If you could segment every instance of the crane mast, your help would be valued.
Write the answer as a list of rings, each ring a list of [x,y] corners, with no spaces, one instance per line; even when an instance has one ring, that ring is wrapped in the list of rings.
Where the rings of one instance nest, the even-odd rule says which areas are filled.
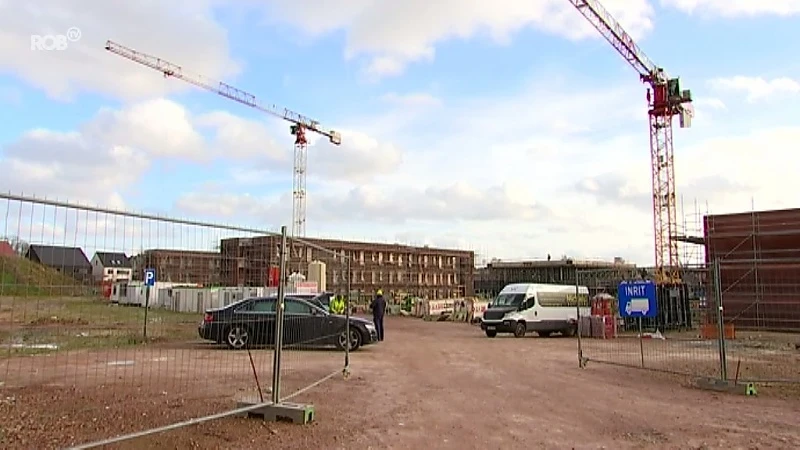
[[[293,200],[293,215],[292,236],[305,236],[306,214],[307,129],[328,138],[333,145],[341,145],[341,135],[338,131],[324,129],[318,121],[309,118],[286,108],[282,108],[275,105],[262,103],[254,95],[223,82],[212,80],[206,77],[188,72],[180,66],[154,56],[134,50],[110,40],[105,45],[106,50],[130,60],[160,72],[166,77],[171,77],[175,78],[257,110],[282,119],[291,123],[290,130],[295,139],[294,153]]]
[[[676,284],[681,282],[680,266],[678,244],[676,188],[675,184],[672,123],[674,116],[679,116],[681,128],[688,128],[691,124],[691,109],[686,106],[692,102],[690,90],[681,91],[679,78],[670,79],[663,69],[657,66],[651,61],[610,13],[597,0],[568,0],[632,67],[639,73],[641,82],[649,84],[647,95],[650,137],[652,188],[652,197],[654,220],[655,255],[656,281],[660,284]]]

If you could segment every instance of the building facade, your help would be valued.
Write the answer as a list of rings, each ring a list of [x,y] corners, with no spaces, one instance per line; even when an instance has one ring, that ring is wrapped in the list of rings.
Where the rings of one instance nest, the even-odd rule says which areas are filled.
[[[347,291],[348,269],[345,262],[350,257],[349,277],[350,289],[356,296],[369,297],[379,288],[396,298],[412,295],[431,299],[470,296],[474,294],[474,252],[403,245],[305,238],[310,245],[290,240],[287,273],[298,272],[307,276],[309,262],[320,261],[326,264],[327,287],[329,291]],[[220,244],[221,268],[221,279],[224,284],[235,286],[262,286],[270,284],[270,274],[279,265],[280,237],[262,236],[263,237],[223,239]]]
[[[599,291],[606,291],[617,284],[620,280],[634,278],[639,274],[635,265],[626,263],[620,258],[610,261],[576,260],[569,258],[563,258],[558,260],[495,261],[475,270],[475,289],[478,294],[485,297],[494,298],[507,284],[518,283],[535,283],[572,285],[576,284],[578,272],[582,272],[581,277],[581,284],[589,287],[590,292]]]
[[[104,282],[127,281],[132,280],[132,269],[130,259],[125,253],[115,252],[96,252],[91,260],[92,272],[95,281]]]
[[[752,329],[778,331],[800,331],[800,209],[758,211],[720,215],[709,215],[704,218],[704,240],[707,265],[712,268],[719,264],[720,288],[725,321],[741,329]],[[707,292],[714,293],[714,287],[710,282]]]
[[[194,283],[205,286],[215,286],[220,285],[221,261],[220,254],[216,252],[167,249],[149,249],[130,258],[134,280],[143,281],[145,268],[154,268],[156,272],[157,281],[179,283]]]

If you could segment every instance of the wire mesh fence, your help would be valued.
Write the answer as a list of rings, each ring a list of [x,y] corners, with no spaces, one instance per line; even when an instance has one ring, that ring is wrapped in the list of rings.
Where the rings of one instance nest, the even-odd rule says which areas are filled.
[[[720,293],[722,300],[726,344],[727,370],[729,378],[764,383],[776,382],[800,384],[800,309],[800,260],[771,261],[758,259],[746,260],[721,260],[716,261],[715,269],[720,282]]]
[[[350,353],[374,342],[375,330],[371,322],[352,316],[349,304],[351,296],[350,281],[350,252],[344,249],[321,245],[310,239],[290,238],[287,244],[287,270],[289,281],[285,306],[284,335],[281,370],[282,395],[293,396],[299,392],[337,375],[347,373]],[[315,297],[311,294],[318,291],[323,293]]]
[[[684,268],[684,284],[660,286],[656,287],[656,312],[650,317],[623,317],[629,314],[619,314],[618,289],[621,282],[648,279],[653,272],[647,269],[630,267],[619,268],[583,270],[577,271],[576,285],[588,288],[590,302],[585,308],[580,309],[579,332],[580,338],[579,351],[582,364],[592,361],[686,375],[703,376],[718,376],[720,369],[719,341],[716,335],[715,309],[709,305],[707,293],[709,286],[709,272],[703,267]]]
[[[62,202],[3,194],[0,199],[0,393],[2,401],[4,447],[62,447],[151,431],[159,427],[191,423],[192,419],[232,413],[238,398],[272,399],[272,388],[285,379],[282,399],[309,388],[345,367],[347,347],[327,352],[302,352],[322,339],[335,345],[343,318],[326,313],[330,306],[312,294],[311,284],[285,275],[292,269],[288,244],[282,252],[280,231],[209,224],[70,204]],[[276,333],[280,287],[286,295],[284,333]],[[285,347],[275,346],[276,335],[284,336]],[[283,369],[274,371],[285,348]],[[309,276],[308,264],[296,270]]]

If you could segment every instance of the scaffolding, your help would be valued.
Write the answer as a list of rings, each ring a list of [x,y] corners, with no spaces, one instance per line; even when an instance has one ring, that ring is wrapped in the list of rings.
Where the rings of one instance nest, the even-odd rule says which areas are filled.
[[[800,209],[757,211],[753,207],[750,212],[713,216],[708,216],[705,221],[708,263],[720,262],[720,281],[726,322],[736,324],[737,328],[776,331],[800,331]]]

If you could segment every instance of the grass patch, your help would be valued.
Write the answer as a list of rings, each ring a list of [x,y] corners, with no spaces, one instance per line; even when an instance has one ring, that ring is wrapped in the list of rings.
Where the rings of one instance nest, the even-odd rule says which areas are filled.
[[[96,286],[84,284],[49,267],[42,265],[19,256],[0,256],[0,296],[18,296],[29,297],[63,295],[68,296],[84,296],[93,294],[97,290]]]
[[[183,342],[197,338],[197,325],[200,319],[198,314],[151,309],[147,311],[147,339],[144,338],[145,312],[143,308],[110,304],[107,299],[66,297],[0,297],[0,358],[22,355],[39,354],[78,349],[119,348],[143,344]]]

